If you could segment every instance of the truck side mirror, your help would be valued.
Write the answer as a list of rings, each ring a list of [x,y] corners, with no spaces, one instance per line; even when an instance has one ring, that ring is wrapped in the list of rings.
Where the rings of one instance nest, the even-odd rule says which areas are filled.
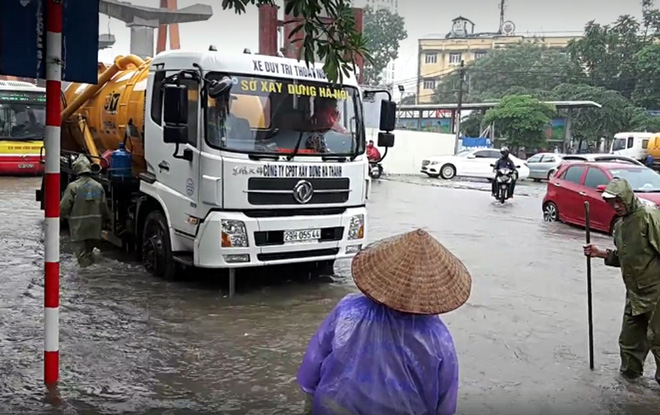
[[[381,101],[380,124],[380,130],[388,132],[395,130],[396,126],[396,103],[392,101],[386,101]]]
[[[380,147],[389,148],[394,146],[394,138],[395,138],[394,134],[393,134],[389,132],[379,132],[378,137],[378,147]]]
[[[170,144],[183,144],[188,142],[188,91],[187,87],[183,85],[167,84],[164,88],[163,118],[164,122],[163,137],[164,142]]]

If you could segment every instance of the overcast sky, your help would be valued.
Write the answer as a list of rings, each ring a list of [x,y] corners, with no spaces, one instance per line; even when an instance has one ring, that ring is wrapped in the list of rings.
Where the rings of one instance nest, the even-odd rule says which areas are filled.
[[[460,1],[434,0],[399,0],[399,12],[405,19],[409,37],[402,42],[396,69],[396,80],[411,90],[416,77],[417,63],[417,40],[430,34],[445,34],[450,31],[451,19],[461,15],[470,19],[476,24],[475,31],[497,31],[499,22],[499,0],[464,0]],[[580,33],[587,21],[594,20],[601,23],[610,23],[622,14],[641,15],[640,0],[554,0],[550,1],[528,0],[506,0],[506,19],[514,22],[517,33],[532,32],[544,32],[549,35],[561,32]],[[230,11],[223,11],[221,6],[222,0],[178,0],[179,9],[197,3],[213,5],[214,16],[206,22],[180,24],[181,49],[206,50],[210,44],[232,52],[241,52],[246,47],[258,52],[258,14],[256,8],[249,8],[248,13],[238,16]],[[100,16],[100,34],[109,32],[115,35],[117,42],[112,49],[101,51],[100,58],[110,62],[115,55],[130,53],[129,30],[123,22]],[[133,0],[132,4],[155,7],[159,5],[159,0]]]

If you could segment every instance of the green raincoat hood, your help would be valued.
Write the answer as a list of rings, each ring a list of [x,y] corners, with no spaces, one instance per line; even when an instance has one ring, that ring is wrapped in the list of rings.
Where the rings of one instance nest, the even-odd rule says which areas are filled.
[[[615,196],[621,199],[627,208],[626,216],[643,207],[642,203],[637,198],[627,180],[618,178],[613,178],[607,186],[604,193],[607,193]]]
[[[76,175],[89,174],[91,173],[91,164],[87,158],[83,155],[79,155],[77,159],[72,163],[73,170]]]

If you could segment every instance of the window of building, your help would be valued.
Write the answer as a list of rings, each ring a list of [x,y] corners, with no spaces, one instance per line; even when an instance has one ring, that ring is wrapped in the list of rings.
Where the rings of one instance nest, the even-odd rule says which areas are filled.
[[[425,56],[425,63],[428,64],[433,64],[437,63],[437,53],[426,53]]]
[[[460,53],[451,53],[449,57],[449,63],[452,64],[460,64],[460,63],[462,59],[462,54]]]
[[[474,55],[475,60],[480,59],[486,56],[487,52],[483,51],[477,51],[479,52],[475,52]]]
[[[424,80],[423,84],[423,88],[427,90],[435,90],[436,86],[436,81],[434,80]]]

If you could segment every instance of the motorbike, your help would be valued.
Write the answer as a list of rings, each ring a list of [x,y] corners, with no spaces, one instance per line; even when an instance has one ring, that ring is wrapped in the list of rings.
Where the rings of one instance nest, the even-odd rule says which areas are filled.
[[[380,162],[380,160],[375,161],[377,160],[371,161],[370,159],[369,164],[369,176],[374,179],[378,179],[382,176],[383,168]]]
[[[497,172],[496,179],[496,192],[494,197],[502,203],[503,203],[510,198],[510,188],[512,184],[516,174],[515,170],[507,168],[500,168]]]

